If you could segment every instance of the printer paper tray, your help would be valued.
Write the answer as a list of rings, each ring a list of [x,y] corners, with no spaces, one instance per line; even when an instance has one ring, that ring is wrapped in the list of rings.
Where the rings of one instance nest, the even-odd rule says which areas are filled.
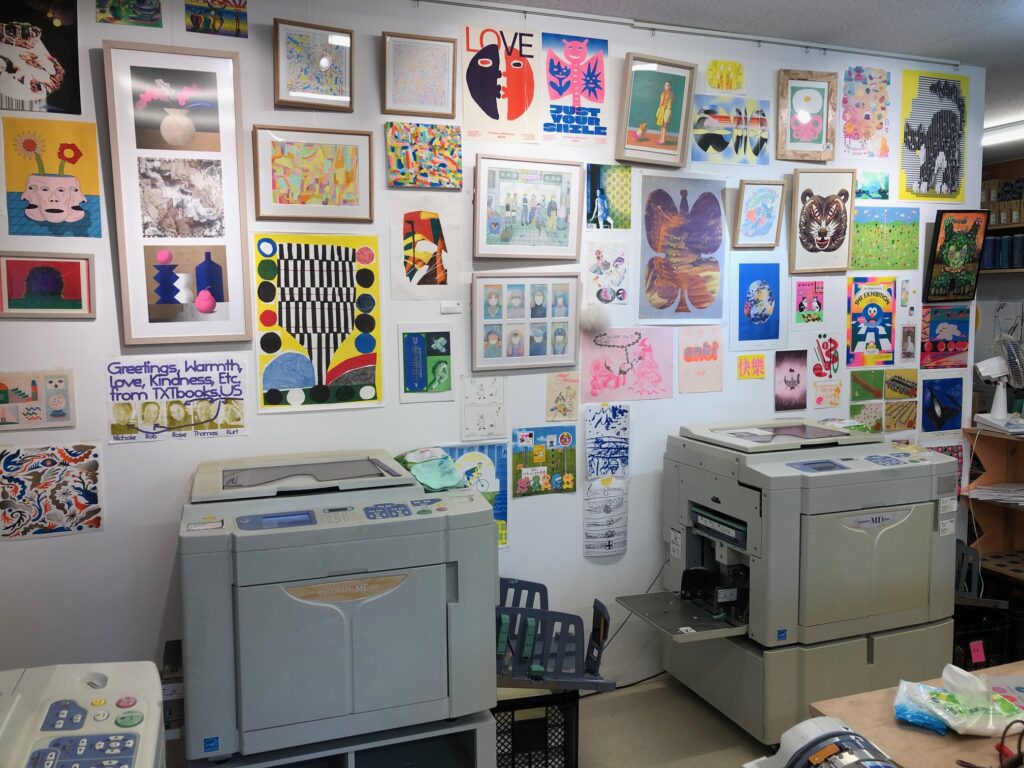
[[[654,626],[664,635],[679,643],[686,643],[747,634],[748,625],[733,623],[731,619],[714,619],[709,609],[690,600],[680,598],[678,592],[660,592],[656,593],[617,597],[616,601],[631,611],[639,618]]]

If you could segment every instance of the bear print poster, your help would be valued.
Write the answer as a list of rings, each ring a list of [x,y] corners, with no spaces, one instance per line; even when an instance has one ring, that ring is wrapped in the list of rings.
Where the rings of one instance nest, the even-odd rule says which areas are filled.
[[[817,272],[845,272],[849,267],[851,255],[851,223],[853,219],[853,204],[856,187],[856,170],[828,169],[824,170],[798,170],[794,172],[792,223],[793,230],[790,234],[790,271],[794,273]]]

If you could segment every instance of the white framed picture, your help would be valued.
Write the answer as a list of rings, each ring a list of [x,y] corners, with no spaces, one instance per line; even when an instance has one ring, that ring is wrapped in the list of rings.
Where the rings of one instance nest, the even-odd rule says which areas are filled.
[[[578,260],[584,205],[583,189],[584,167],[582,163],[477,155],[474,208],[474,253],[477,258],[527,259],[534,260]]]
[[[455,118],[455,93],[458,56],[456,39],[391,32],[383,32],[382,113],[434,117],[451,119]]]
[[[577,364],[579,343],[578,320],[578,274],[571,272],[501,272],[474,273],[472,285],[472,367],[474,371],[567,367]]]

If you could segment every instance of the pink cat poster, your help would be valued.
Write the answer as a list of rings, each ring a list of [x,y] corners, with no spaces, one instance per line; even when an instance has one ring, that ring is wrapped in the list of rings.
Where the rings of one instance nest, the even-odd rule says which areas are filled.
[[[721,392],[723,388],[723,362],[722,325],[713,326],[683,326],[678,329],[679,374],[678,391],[683,393]]]
[[[558,140],[573,143],[606,144],[612,103],[607,94],[607,83],[605,67],[608,56],[608,41],[604,39],[546,32],[541,35],[544,61],[542,85],[537,89],[547,94],[542,121],[542,132],[545,140]]]
[[[646,327],[609,329],[593,336],[582,336],[582,377],[584,402],[597,402],[630,400],[663,399],[673,397],[674,328],[668,327]]]

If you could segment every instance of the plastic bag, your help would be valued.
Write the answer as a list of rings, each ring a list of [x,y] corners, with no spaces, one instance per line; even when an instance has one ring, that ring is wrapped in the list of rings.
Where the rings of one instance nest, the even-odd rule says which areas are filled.
[[[947,664],[943,671],[944,688],[936,688],[918,683],[902,683],[897,694],[897,703],[903,693],[903,707],[919,710],[940,720],[960,734],[999,736],[1011,721],[1024,717],[1024,710],[1001,695],[993,692],[989,681],[983,676],[976,676],[951,664]]]
[[[930,688],[919,683],[913,683],[901,680],[898,689],[894,705],[894,709],[897,720],[928,729],[944,735],[948,728],[944,721],[916,703],[911,692],[913,688]]]

